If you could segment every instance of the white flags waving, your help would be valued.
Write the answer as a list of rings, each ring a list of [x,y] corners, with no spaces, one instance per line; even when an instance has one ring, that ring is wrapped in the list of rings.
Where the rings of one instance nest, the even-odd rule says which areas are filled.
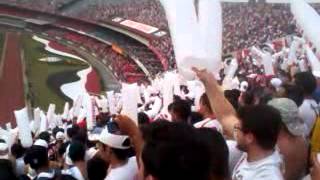
[[[128,116],[129,117],[137,123],[138,121],[138,109],[139,89],[137,85],[138,84],[122,84],[121,96],[122,98],[122,111],[121,113]]]
[[[14,111],[15,116],[17,124],[17,125],[19,132],[19,138],[21,141],[22,146],[26,148],[31,147],[33,143],[32,138],[31,130],[29,125],[29,121],[27,108],[22,109],[17,111]]]
[[[166,13],[173,42],[179,72],[187,79],[192,80],[195,76],[191,69],[193,66],[201,69],[205,68],[209,71],[217,75],[221,65],[222,37],[222,14],[221,5],[218,0],[201,0],[199,3],[199,16],[196,15],[196,8],[193,0],[160,0],[164,8]]]
[[[320,50],[320,35],[319,37],[320,31],[320,17],[318,13],[306,2],[303,0],[291,0],[291,9],[292,13],[294,16],[299,27],[303,29],[305,34],[304,35],[315,45],[318,50]]]

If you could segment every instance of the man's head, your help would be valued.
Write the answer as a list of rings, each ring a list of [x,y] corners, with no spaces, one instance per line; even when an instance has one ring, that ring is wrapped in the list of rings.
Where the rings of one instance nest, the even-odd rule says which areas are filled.
[[[195,179],[200,180],[207,180],[214,175],[223,174],[222,171],[217,170],[224,165],[224,163],[217,165],[220,167],[214,167],[218,161],[221,163],[221,161],[215,159],[222,144],[218,142],[219,137],[212,137],[216,135],[206,131],[200,131],[184,123],[172,123],[164,121],[160,121],[152,124],[149,126],[149,130],[145,132],[144,136],[145,142],[141,157],[142,165],[140,169],[139,176],[140,179],[172,180],[180,179],[189,180]],[[210,139],[213,141],[209,143]],[[212,147],[215,146],[216,150]]]
[[[295,73],[294,80],[295,84],[299,85],[300,86],[303,88],[304,94],[306,96],[310,96],[315,90],[317,86],[316,78],[314,76],[311,72],[301,72],[296,74]]]
[[[255,146],[260,148],[264,150],[273,150],[276,144],[278,136],[281,126],[281,116],[279,112],[275,109],[269,106],[265,105],[258,105],[256,106],[249,106],[241,107],[238,111],[239,124],[234,127],[235,133],[235,140],[236,138],[238,148],[243,151],[247,152],[249,148]]]
[[[184,100],[179,100],[175,101],[168,106],[168,110],[172,118],[172,121],[175,122],[188,122],[188,120],[190,116],[191,112],[191,108],[188,102]]]
[[[47,168],[49,164],[48,156],[48,152],[46,148],[41,146],[33,145],[32,147],[28,149],[24,158],[24,160],[25,164],[29,164],[31,168],[37,171],[42,168]]]
[[[304,97],[304,91],[302,87],[298,85],[294,84],[289,84],[287,83],[282,85],[283,91],[284,91],[281,97],[285,97],[290,99],[294,101],[298,107],[302,105]]]
[[[129,137],[124,135],[120,135],[112,134],[108,132],[108,129],[104,129],[101,134],[100,134],[98,147],[100,156],[102,158],[108,163],[113,163],[111,162],[114,158],[115,159],[119,161],[125,161],[129,158],[130,152],[131,143]]]
[[[104,160],[98,157],[94,157],[94,158],[88,161],[87,163],[87,167],[88,179],[91,180],[104,180],[107,174],[108,165],[107,164]]]
[[[82,161],[84,161],[86,150],[85,146],[80,142],[78,141],[73,141],[70,145],[68,155],[72,161],[74,163]]]
[[[50,142],[50,133],[46,131],[43,131],[45,132],[41,132],[38,136],[38,139],[41,139],[47,142],[48,145]]]

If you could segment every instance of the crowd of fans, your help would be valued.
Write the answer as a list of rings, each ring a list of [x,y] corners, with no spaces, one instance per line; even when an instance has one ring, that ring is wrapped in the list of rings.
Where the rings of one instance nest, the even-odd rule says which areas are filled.
[[[111,67],[112,72],[114,73],[116,77],[119,81],[126,82],[130,83],[135,82],[142,80],[146,78],[146,76],[131,58],[122,54],[120,54],[113,50],[111,46],[107,44],[98,41],[92,38],[72,32],[68,32],[61,29],[54,28],[50,28],[41,32],[45,33],[51,37],[57,37],[73,43],[81,49],[82,48],[86,49],[90,53],[95,54],[96,58],[104,63],[106,67]]]
[[[150,84],[131,85],[139,89],[137,99],[123,99],[135,93],[123,89],[122,93],[107,92],[106,96],[92,96],[88,99],[75,101],[70,109],[67,105],[62,116],[49,109],[47,114],[37,116],[36,109],[30,125],[32,136],[31,143],[26,143],[25,136],[18,135],[22,129],[13,129],[8,125],[6,130],[0,128],[0,178],[5,179],[53,179],[100,180],[171,179],[203,180],[222,179],[243,180],[260,179],[285,180],[320,179],[320,160],[317,155],[320,151],[320,115],[320,75],[312,63],[310,53],[315,53],[312,44],[298,37],[293,37],[284,41],[280,48],[270,47],[257,47],[250,49],[235,60],[226,58],[219,80],[205,70],[193,69],[198,80],[186,82],[176,72],[168,72],[158,77]],[[230,74],[229,70],[234,62],[238,63],[238,69],[231,77],[238,80],[231,86],[226,86],[224,81]],[[124,109],[136,102],[136,119],[125,116]],[[269,54],[273,65],[274,73],[269,75],[263,54]],[[125,67],[120,61],[116,68],[125,68],[124,72],[133,67]],[[292,50],[296,53],[292,63],[288,62]],[[294,50],[291,45],[296,42],[301,44]],[[75,42],[81,39],[66,35]],[[91,116],[85,115],[91,112]]]
[[[47,114],[36,115],[36,109],[30,125],[31,133],[21,129],[0,129],[0,178],[5,180],[10,179],[62,180],[66,179],[87,180],[133,180],[137,179],[174,180],[180,179],[189,180],[212,180],[216,179],[231,180],[283,180],[320,179],[320,105],[320,73],[313,60],[319,61],[319,54],[310,42],[296,36],[287,37],[272,43],[261,44],[292,32],[297,32],[286,6],[277,6],[270,9],[269,5],[246,7],[241,10],[225,4],[230,10],[226,14],[235,14],[237,29],[230,25],[225,26],[233,35],[227,34],[226,44],[233,50],[254,46],[246,49],[235,56],[223,57],[224,66],[220,73],[220,79],[205,70],[193,69],[197,81],[186,81],[173,71],[155,78],[150,84],[131,85],[132,91],[124,85],[121,93],[107,92],[107,99],[104,95],[86,98],[89,103],[78,99],[69,110],[68,105],[61,117],[49,109]],[[92,50],[98,57],[110,59],[111,66],[125,76],[135,70],[126,57],[118,55],[107,45],[76,33],[68,33],[52,29],[46,33],[53,37],[58,36]],[[22,136],[22,131],[28,135],[32,134],[31,143],[27,143],[26,136]],[[124,114],[129,108],[134,114]],[[137,97],[130,99],[124,97],[133,97],[135,93]],[[231,23],[231,18],[224,20]],[[131,7],[126,7],[129,13]],[[244,20],[239,19],[243,14]],[[295,42],[300,46],[294,47]]]

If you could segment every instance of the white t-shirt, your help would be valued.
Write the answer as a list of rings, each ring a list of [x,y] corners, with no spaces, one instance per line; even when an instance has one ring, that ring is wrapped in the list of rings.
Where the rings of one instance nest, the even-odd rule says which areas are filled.
[[[25,171],[25,165],[23,157],[16,159],[16,171],[17,175],[21,175],[25,174],[24,169]]]
[[[284,179],[282,174],[281,169],[283,162],[281,156],[277,150],[273,154],[261,160],[253,162],[248,162],[247,159],[247,154],[244,154],[235,167],[233,171],[232,180],[282,180]]]
[[[85,180],[85,179],[82,174],[78,167],[74,166],[75,167],[72,167],[68,169],[63,171],[62,173],[65,174],[70,175],[77,179],[78,180]]]
[[[108,173],[106,178],[104,179],[107,180],[134,180],[138,172],[137,161],[136,162],[136,157],[131,157],[133,158],[129,158],[128,162],[124,165],[116,168],[111,169]]]
[[[197,128],[209,128],[212,129],[210,128],[214,129],[213,128],[220,132],[220,133],[224,132],[222,130],[222,126],[219,122],[218,120],[214,119],[206,118],[208,119],[205,119],[199,122],[194,124],[194,127]]]
[[[232,171],[237,163],[238,163],[243,154],[243,152],[238,149],[237,146],[237,142],[233,140],[226,140],[226,143],[228,147],[229,153],[229,169]]]
[[[314,108],[317,108],[318,106],[318,105],[315,100],[311,99],[306,99],[302,102],[304,103],[299,107],[299,115],[303,120],[305,123],[307,127],[306,128],[305,137],[307,137],[309,136],[315,122],[317,115]],[[319,113],[318,110],[317,112]]]

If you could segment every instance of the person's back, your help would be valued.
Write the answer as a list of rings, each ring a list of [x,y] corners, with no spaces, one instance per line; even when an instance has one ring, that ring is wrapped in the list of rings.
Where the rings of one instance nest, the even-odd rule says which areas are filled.
[[[280,149],[280,153],[283,155],[283,159],[285,163],[285,172],[284,176],[286,180],[298,180],[302,178],[305,175],[307,167],[308,155],[308,147],[306,142],[303,137],[295,137],[287,141],[286,139],[281,140],[279,139],[277,144]]]
[[[137,172],[138,170],[136,159],[135,157],[131,157],[133,158],[129,158],[127,163],[126,164],[116,168],[111,169],[107,175],[108,176],[104,179],[107,180],[128,180],[135,179],[136,174],[133,172]]]
[[[244,180],[248,179],[257,180],[282,180],[283,178],[282,171],[281,173],[282,161],[281,156],[278,151],[274,151],[272,154],[264,158],[257,161],[252,162],[248,161],[248,157],[246,153],[243,156],[235,167],[233,172],[232,179],[235,180]]]
[[[306,124],[307,128],[305,134],[305,136],[309,136],[315,123],[318,111],[318,105],[315,100],[311,99],[305,99],[302,104],[299,108],[299,114],[302,119],[303,119]]]
[[[298,180],[305,176],[307,167],[308,155],[308,144],[304,137],[305,129],[306,129],[304,121],[299,117],[299,111],[298,107],[295,102],[289,99],[285,98],[278,98],[271,100],[268,104],[274,107],[280,112],[282,121],[282,125],[279,136],[278,135],[277,145],[283,157],[285,164],[285,172],[284,176],[286,180]]]

